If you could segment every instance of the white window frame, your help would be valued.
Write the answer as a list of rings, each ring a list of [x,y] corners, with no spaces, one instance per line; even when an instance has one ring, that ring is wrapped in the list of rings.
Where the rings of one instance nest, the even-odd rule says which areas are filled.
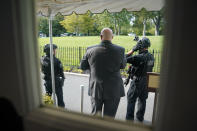
[[[196,76],[197,72],[196,57],[196,22],[194,18],[196,14],[195,10],[196,6],[193,2],[188,2],[184,0],[166,0],[166,13],[167,27],[162,57],[161,81],[159,94],[157,118],[153,127],[138,124],[116,121],[88,116],[81,114],[69,112],[59,109],[43,106],[41,100],[41,98],[38,46],[37,41],[35,15],[35,4],[34,0],[6,0],[1,3],[1,5],[5,5],[5,8],[1,8],[1,18],[2,26],[6,26],[1,29],[1,44],[0,57],[2,61],[0,65],[0,74],[1,78],[0,97],[5,97],[13,104],[20,116],[22,116],[24,125],[26,131],[33,131],[38,130],[47,131],[58,130],[56,131],[73,130],[117,130],[148,131],[153,130],[157,131],[192,130],[196,129],[196,88]]]
[[[16,108],[18,113],[23,117],[24,121],[24,126],[25,130],[29,131],[42,130],[62,130],[60,131],[69,130],[99,130],[123,130],[146,131],[151,131],[153,126],[149,126],[141,124],[136,124],[129,122],[118,121],[118,120],[115,121],[110,118],[104,118],[96,117],[85,115],[78,113],[69,112],[62,109],[59,109],[52,107],[45,106],[42,104],[41,91],[39,55],[37,39],[37,30],[35,10],[35,0],[23,0],[15,1],[13,0],[12,3],[14,32],[15,50],[17,64],[15,68],[16,68],[18,76],[19,85],[15,85],[17,87],[12,90],[20,93],[18,97],[20,104],[16,104],[14,100],[12,101]]]

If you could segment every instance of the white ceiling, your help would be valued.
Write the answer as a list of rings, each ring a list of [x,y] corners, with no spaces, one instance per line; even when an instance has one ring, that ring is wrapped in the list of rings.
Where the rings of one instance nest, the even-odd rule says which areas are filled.
[[[161,9],[164,5],[164,0],[37,0],[37,13],[45,16],[49,16],[50,12],[49,14],[50,11],[52,16],[53,16],[60,12],[63,15],[69,15],[73,13],[71,12],[75,12],[78,14],[83,14],[87,12],[88,10],[92,12],[93,13],[101,13],[106,9],[110,12],[119,12],[123,9],[125,8],[126,9],[129,11],[138,11],[144,8],[149,11],[157,11]]]

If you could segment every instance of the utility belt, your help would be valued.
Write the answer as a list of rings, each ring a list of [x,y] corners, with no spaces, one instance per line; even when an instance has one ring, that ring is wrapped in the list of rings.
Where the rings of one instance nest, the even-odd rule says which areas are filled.
[[[51,80],[51,76],[46,76],[45,75],[44,80],[50,81],[48,80]],[[55,80],[62,80],[63,78],[59,76],[55,76]]]
[[[141,78],[134,75],[132,79],[134,82],[138,82],[140,79]]]
[[[133,81],[138,82],[143,78],[147,76],[138,76],[134,75],[132,79]]]

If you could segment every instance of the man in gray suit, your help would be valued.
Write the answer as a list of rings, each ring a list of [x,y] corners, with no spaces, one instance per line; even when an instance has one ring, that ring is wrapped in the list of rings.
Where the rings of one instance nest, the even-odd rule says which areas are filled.
[[[116,112],[120,101],[120,97],[122,97],[125,95],[124,90],[123,82],[120,73],[120,69],[124,69],[126,65],[125,50],[123,47],[118,46],[111,43],[111,41],[113,38],[113,33],[111,29],[109,28],[104,28],[101,32],[101,43],[97,45],[93,46],[87,48],[87,51],[82,60],[80,66],[82,70],[90,70],[89,87],[88,93],[91,97],[92,113],[93,115],[102,113],[102,107],[104,104],[104,115],[115,117]]]

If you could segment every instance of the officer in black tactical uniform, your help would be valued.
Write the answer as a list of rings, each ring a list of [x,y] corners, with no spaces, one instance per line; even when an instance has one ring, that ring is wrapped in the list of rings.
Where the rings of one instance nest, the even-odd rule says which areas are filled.
[[[144,37],[140,40],[138,40],[137,44],[131,51],[127,53],[127,63],[133,64],[132,65],[131,69],[130,73],[132,73],[128,76],[130,76],[132,80],[130,84],[130,87],[127,93],[127,103],[128,101],[126,119],[129,120],[134,120],[134,116],[135,104],[138,97],[138,109],[136,115],[138,121],[142,122],[144,119],[145,110],[146,106],[146,99],[148,98],[147,83],[147,72],[152,72],[152,69],[154,65],[154,59],[153,55],[148,52],[148,47],[150,47],[150,43],[151,44],[149,39],[145,37]],[[137,55],[132,56],[132,55],[135,51],[139,51],[139,54]],[[125,84],[128,84],[128,80],[127,83]]]
[[[63,99],[63,91],[62,89],[64,82],[65,77],[63,71],[63,67],[61,61],[57,58],[56,57],[56,51],[57,47],[54,43],[53,45],[53,51],[54,69],[55,85],[55,90],[57,98],[58,104],[58,106],[62,107],[66,107],[65,106]],[[41,63],[42,71],[44,75],[44,79],[45,81],[44,85],[45,85],[46,92],[50,97],[52,94],[52,87],[51,72],[50,55],[50,44],[46,44],[44,47],[44,52],[47,54],[44,56],[42,56]]]

